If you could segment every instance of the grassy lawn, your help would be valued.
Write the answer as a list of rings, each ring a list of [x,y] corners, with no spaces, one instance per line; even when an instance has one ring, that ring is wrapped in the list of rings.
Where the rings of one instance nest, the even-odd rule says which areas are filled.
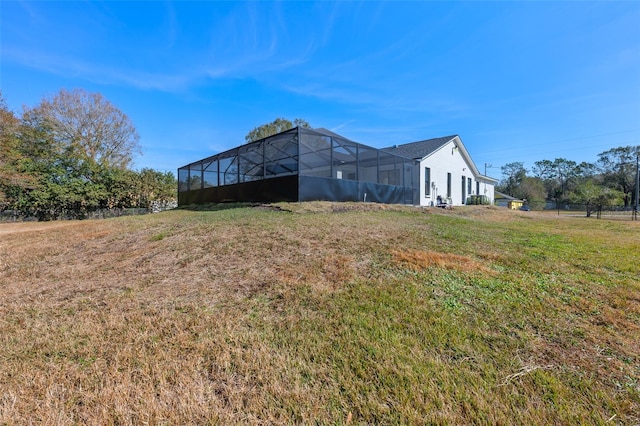
[[[178,210],[154,215],[82,222],[0,224],[0,424],[292,424],[636,424],[640,423],[640,232],[638,222],[557,216],[487,207],[459,208],[449,211],[366,204],[298,203],[201,211]]]

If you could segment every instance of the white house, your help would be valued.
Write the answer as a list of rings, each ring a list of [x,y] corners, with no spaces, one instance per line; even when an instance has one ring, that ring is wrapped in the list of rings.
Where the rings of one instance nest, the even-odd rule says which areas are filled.
[[[469,204],[477,196],[483,197],[485,203],[493,204],[495,195],[494,188],[497,180],[480,173],[458,135],[453,135],[394,146],[385,150],[413,159],[420,162],[420,206],[430,206],[442,204],[457,205]]]
[[[399,145],[385,149],[378,149],[352,141],[326,129],[312,129],[296,127],[254,142],[242,145],[178,168],[178,204],[182,205],[227,202],[262,202],[327,200],[332,201],[361,201],[408,204],[425,206],[475,204],[480,202],[493,203],[495,179],[480,174],[459,137],[455,135]]]

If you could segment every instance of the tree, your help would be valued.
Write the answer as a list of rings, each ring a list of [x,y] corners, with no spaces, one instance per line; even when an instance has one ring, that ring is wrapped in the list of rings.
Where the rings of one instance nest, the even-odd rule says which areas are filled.
[[[135,155],[141,153],[138,133],[129,118],[99,93],[89,93],[81,89],[69,91],[63,89],[51,99],[43,99],[38,106],[24,113],[23,117],[30,126],[47,130],[54,145],[58,151],[77,158],[81,162],[86,162],[107,168],[112,167],[124,169],[130,166]]]
[[[530,205],[543,205],[546,198],[546,191],[543,182],[539,178],[526,176],[520,183],[517,193],[517,197],[522,199],[527,200]]]
[[[156,201],[167,202],[175,200],[177,195],[176,179],[171,172],[163,173],[148,168],[138,172],[129,169],[134,154],[139,151],[138,136],[129,119],[99,94],[89,94],[81,90],[69,92],[63,90],[52,99],[45,99],[35,108],[25,108],[22,117],[18,118],[7,108],[0,93],[0,200],[0,209],[10,209],[18,211],[20,215],[36,217],[42,220],[61,218],[83,218],[95,209],[140,207],[150,209]]]
[[[576,162],[562,158],[558,158],[553,161],[547,160],[535,161],[533,169],[534,176],[540,178],[545,184],[548,193],[548,197],[558,200],[565,199],[571,189],[571,185],[575,183],[575,179],[580,176],[581,170]]]
[[[501,192],[514,197],[521,197],[518,190],[522,181],[527,176],[527,171],[524,167],[524,162],[511,162],[513,163],[508,163],[501,167],[503,177],[498,189]]]
[[[20,141],[18,137],[20,125],[20,121],[8,108],[5,101],[0,91],[0,210],[8,205],[9,193],[14,193],[16,188],[32,185],[32,178],[27,174],[20,171],[20,163],[24,160],[24,156],[19,152],[19,145]]]
[[[152,203],[157,201],[164,202],[175,200],[177,197],[177,185],[175,177],[171,172],[164,173],[148,168],[144,168],[138,173],[139,189],[139,207],[147,208],[151,208]]]
[[[575,190],[571,195],[571,202],[585,204],[587,212],[585,216],[590,217],[594,206],[612,204],[616,199],[620,199],[621,194],[620,192],[607,187],[598,182],[593,177],[582,181],[576,186]]]
[[[270,123],[264,124],[253,129],[245,136],[246,143],[248,143],[256,141],[296,127],[310,128],[309,123],[303,119],[297,118],[292,122],[285,118],[277,118]]]
[[[501,167],[503,177],[499,185],[496,189],[508,195],[528,201],[530,203],[543,203],[546,197],[546,191],[543,183],[539,178],[527,176],[527,171],[522,162],[508,163]]]
[[[636,162],[637,155],[640,155],[640,146],[628,146],[614,148],[598,154],[598,166],[603,176],[604,184],[609,187],[622,193],[625,207],[631,206],[633,197],[632,196],[635,190]]]
[[[25,215],[34,216],[44,220],[62,217],[83,218],[91,210],[112,206],[114,197],[119,200],[116,204],[124,207],[126,203],[121,197],[110,192],[119,186],[113,185],[114,179],[119,182],[127,175],[123,173],[132,163],[134,155],[140,152],[139,137],[129,118],[98,93],[89,93],[82,90],[67,91],[62,89],[57,95],[49,99],[44,98],[38,106],[24,110],[18,135],[17,149],[23,159],[19,164],[18,171],[27,174],[31,180],[31,187],[13,188],[10,205]]]
[[[577,165],[577,174],[579,178],[586,179],[594,178],[598,173],[598,167],[593,163],[583,162]]]

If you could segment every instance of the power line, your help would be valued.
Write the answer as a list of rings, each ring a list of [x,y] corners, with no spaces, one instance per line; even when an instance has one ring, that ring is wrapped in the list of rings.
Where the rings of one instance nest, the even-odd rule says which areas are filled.
[[[640,129],[632,129],[634,130],[629,130],[605,133],[596,135],[584,136],[569,138],[561,139],[539,143],[530,144],[528,143],[525,148],[538,147],[561,143],[566,142],[582,140],[617,135],[638,132],[639,136],[637,139],[640,139],[640,133]],[[487,154],[494,153],[517,152],[522,148],[515,148],[513,149],[501,149],[490,151],[482,151]],[[599,143],[594,145],[582,145],[581,148],[594,148],[605,145]],[[576,149],[567,147],[565,151]],[[630,141],[632,144],[634,143]]]

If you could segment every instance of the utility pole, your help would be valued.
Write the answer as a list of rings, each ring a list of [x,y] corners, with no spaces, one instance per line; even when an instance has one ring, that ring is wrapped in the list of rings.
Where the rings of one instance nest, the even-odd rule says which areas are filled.
[[[636,165],[635,188],[635,200],[632,220],[637,220],[638,209],[639,205],[640,183],[640,177],[639,160],[640,154],[637,150],[636,155]]]
[[[487,170],[488,166],[490,169],[492,166],[492,164],[487,164],[485,161],[484,166],[484,175],[486,178],[487,174]],[[486,195],[487,193],[487,184],[485,180],[484,185],[484,192],[483,196],[486,200],[487,197]]]

